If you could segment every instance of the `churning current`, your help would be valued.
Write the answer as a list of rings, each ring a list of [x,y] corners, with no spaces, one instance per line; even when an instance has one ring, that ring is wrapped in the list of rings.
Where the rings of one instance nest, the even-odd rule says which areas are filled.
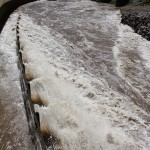
[[[150,42],[135,34],[131,28],[120,23],[121,17],[120,11],[111,5],[101,4],[86,0],[88,1],[49,1],[35,2],[21,7],[16,13],[20,15],[19,30],[21,49],[25,66],[27,80],[30,80],[31,88],[31,96],[36,110],[40,115],[40,119],[41,131],[45,134],[51,134],[57,138],[60,142],[55,145],[55,149],[74,150],[146,150],[150,149],[150,118],[149,114],[150,110],[150,95],[149,91],[150,87]]]

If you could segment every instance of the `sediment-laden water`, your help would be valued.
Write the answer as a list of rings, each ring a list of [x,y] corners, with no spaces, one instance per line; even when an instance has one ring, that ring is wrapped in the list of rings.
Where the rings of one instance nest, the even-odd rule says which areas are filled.
[[[19,32],[21,48],[26,71],[26,76],[31,85],[31,96],[34,103],[36,111],[40,112],[40,119],[41,131],[45,134],[51,134],[60,141],[55,144],[55,149],[76,150],[136,150],[148,150],[150,146],[150,118],[149,114],[150,110],[149,94],[150,84],[150,70],[149,66],[150,50],[149,52],[150,42],[135,34],[131,28],[120,23],[121,18],[120,11],[112,6],[89,1],[66,2],[58,1],[52,2],[48,2],[36,2],[20,8],[17,14],[21,15],[19,26]]]

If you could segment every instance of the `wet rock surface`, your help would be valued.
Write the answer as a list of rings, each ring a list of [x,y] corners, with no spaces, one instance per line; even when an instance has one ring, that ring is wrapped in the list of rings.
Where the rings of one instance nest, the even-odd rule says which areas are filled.
[[[122,14],[122,18],[121,22],[124,24],[128,25],[133,28],[136,33],[140,34],[140,35],[148,40],[150,40],[150,13],[149,9],[150,11],[150,6],[133,6],[135,7],[128,6],[130,7],[126,7],[122,9],[121,10]]]

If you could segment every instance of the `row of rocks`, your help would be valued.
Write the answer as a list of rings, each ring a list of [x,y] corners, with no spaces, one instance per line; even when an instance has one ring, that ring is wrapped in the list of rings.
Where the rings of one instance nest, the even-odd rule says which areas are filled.
[[[124,10],[120,11],[122,12],[122,18],[121,22],[124,24],[128,25],[133,28],[135,32],[139,34],[143,37],[150,41],[150,12],[146,11],[144,12],[140,11],[140,8],[138,13],[138,11],[128,10]]]

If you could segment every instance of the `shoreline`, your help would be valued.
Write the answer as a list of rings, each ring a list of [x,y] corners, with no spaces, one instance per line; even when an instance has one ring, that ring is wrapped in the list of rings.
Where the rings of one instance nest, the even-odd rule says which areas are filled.
[[[150,10],[149,12],[150,8],[150,5],[142,6],[137,6],[129,5],[124,7],[123,6],[120,10],[122,15],[121,23],[129,26],[133,29],[134,29],[135,33],[139,34],[140,35],[144,38],[148,40],[149,42],[150,40]]]

